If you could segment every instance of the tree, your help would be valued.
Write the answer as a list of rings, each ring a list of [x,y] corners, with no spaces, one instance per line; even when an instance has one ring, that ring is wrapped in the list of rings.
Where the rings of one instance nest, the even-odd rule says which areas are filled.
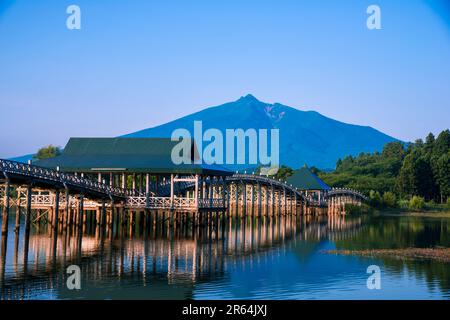
[[[439,156],[446,153],[450,150],[450,130],[446,130],[441,132],[436,139],[434,145],[433,153],[439,155]]]
[[[294,172],[295,171],[291,168],[287,166],[282,165],[279,169],[278,171],[274,177],[276,179],[281,179],[282,181],[286,181],[287,178],[291,176]]]
[[[427,136],[426,138],[425,145],[425,150],[426,152],[431,154],[431,153],[433,150],[435,139],[434,135],[430,132]]]
[[[33,156],[33,159],[38,160],[39,160],[56,157],[57,156],[61,154],[61,150],[60,147],[58,147],[51,145],[49,145],[45,147],[39,149],[36,155]]]
[[[415,163],[414,155],[411,153],[406,156],[403,162],[397,181],[397,187],[400,193],[409,195],[411,196],[417,192],[417,187],[415,179],[414,168],[414,161]]]
[[[449,197],[450,193],[450,151],[443,155],[437,160],[436,169],[437,174],[436,177],[437,183],[439,187],[440,199],[441,203],[444,203],[444,199]]]

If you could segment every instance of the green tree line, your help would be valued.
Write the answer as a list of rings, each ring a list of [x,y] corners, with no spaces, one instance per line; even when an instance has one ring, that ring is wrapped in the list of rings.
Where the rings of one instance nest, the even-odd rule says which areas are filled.
[[[421,201],[431,201],[443,203],[449,199],[450,191],[450,131],[447,129],[439,134],[436,139],[431,132],[425,140],[419,139],[413,143],[405,144],[401,142],[392,142],[385,145],[382,152],[368,153],[361,153],[358,157],[348,156],[337,161],[336,170],[332,172],[318,172],[319,177],[331,186],[353,188],[361,191],[370,196],[371,200],[378,197],[381,202],[385,201],[389,207],[396,202],[396,198],[409,200],[415,206],[422,206]]]

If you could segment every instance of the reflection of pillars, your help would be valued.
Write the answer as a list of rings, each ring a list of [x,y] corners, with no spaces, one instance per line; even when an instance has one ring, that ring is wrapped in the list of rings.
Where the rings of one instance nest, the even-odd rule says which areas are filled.
[[[286,189],[287,188],[283,187],[283,191],[284,203],[284,215],[288,214],[287,213],[287,198]]]
[[[105,228],[106,210],[106,203],[105,199],[102,199],[101,216],[100,221],[100,225],[103,231],[104,226]]]
[[[115,215],[117,210],[115,208],[114,201],[111,201],[111,214],[109,223],[110,227],[109,226],[110,232],[110,238],[112,241],[113,236],[114,228]]]
[[[26,206],[25,225],[24,244],[23,261],[25,272],[26,272],[27,265],[28,261],[29,239],[30,233],[31,218],[32,204],[32,184],[27,185],[27,201]]]

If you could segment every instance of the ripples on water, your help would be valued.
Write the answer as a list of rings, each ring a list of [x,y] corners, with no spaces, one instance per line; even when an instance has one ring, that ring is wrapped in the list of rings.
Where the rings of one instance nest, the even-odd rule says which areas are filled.
[[[450,299],[450,269],[448,264],[429,261],[403,261],[391,259],[379,259],[323,254],[324,249],[351,249],[449,246],[448,219],[434,219],[406,217],[373,218],[363,217],[307,217],[283,216],[272,219],[220,219],[217,225],[193,229],[190,223],[169,228],[161,223],[144,228],[141,222],[131,227],[127,225],[109,230],[102,236],[98,228],[88,222],[84,228],[80,251],[76,231],[60,232],[55,252],[50,229],[45,225],[32,227],[29,245],[28,262],[24,264],[23,224],[17,237],[11,222],[6,256],[1,255],[3,268],[0,273],[1,299],[270,299]],[[82,290],[68,290],[66,286],[66,267],[72,264],[80,265],[82,274]],[[382,290],[370,290],[366,288],[367,267],[372,264],[380,265],[382,272]]]

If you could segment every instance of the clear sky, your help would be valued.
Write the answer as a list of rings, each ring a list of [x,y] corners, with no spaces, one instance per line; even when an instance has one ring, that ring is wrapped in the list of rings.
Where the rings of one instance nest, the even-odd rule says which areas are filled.
[[[40,147],[51,143],[64,146],[70,136],[115,136],[157,125],[204,108],[235,100],[249,92],[264,102],[278,102],[304,110],[315,110],[329,117],[345,122],[371,126],[397,138],[408,141],[449,128],[450,119],[450,6],[447,0],[341,0],[188,0],[70,0],[0,0],[0,159],[34,152]],[[76,3],[81,9],[81,30],[67,30],[66,25],[66,7]],[[370,30],[366,28],[367,6],[377,4],[381,9],[382,30]]]

